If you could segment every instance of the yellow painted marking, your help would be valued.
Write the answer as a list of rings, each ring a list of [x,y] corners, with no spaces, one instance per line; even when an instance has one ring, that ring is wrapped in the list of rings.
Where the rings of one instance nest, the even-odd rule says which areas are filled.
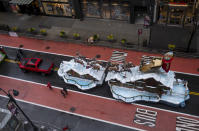
[[[199,97],[199,93],[195,92],[191,92],[188,94],[194,95],[198,95]]]
[[[19,63],[19,61],[17,61],[9,59],[5,59],[6,62],[15,63]]]
[[[194,94],[194,92],[190,92],[189,94]]]

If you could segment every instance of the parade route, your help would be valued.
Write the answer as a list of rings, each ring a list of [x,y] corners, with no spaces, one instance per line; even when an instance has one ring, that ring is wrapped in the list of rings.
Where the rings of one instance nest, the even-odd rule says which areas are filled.
[[[165,131],[175,130],[179,129],[184,130],[192,130],[196,131],[199,130],[199,117],[191,115],[169,111],[164,110],[160,110],[156,108],[149,107],[133,104],[129,104],[121,103],[117,101],[94,96],[80,93],[79,92],[71,91],[68,92],[68,95],[65,99],[60,92],[60,88],[53,88],[53,90],[49,90],[45,85],[40,84],[3,76],[0,77],[1,88],[5,90],[13,89],[17,89],[20,93],[17,99],[22,101],[38,105],[53,109],[58,110],[77,115],[86,117],[92,119],[101,121],[137,130],[160,131],[160,130]]]
[[[75,56],[77,52],[89,58],[94,58],[97,54],[101,57],[97,60],[109,61],[113,51],[116,50],[129,53],[128,54],[126,59],[136,65],[139,65],[140,59],[142,55],[159,56],[163,56],[160,54],[154,54],[143,52],[117,49],[95,46],[91,46],[84,44],[79,44],[32,39],[33,38],[17,37],[10,37],[10,36],[0,34],[0,44],[6,48],[8,58],[6,58],[4,63],[1,63],[0,78],[0,88],[5,90],[14,89],[18,90],[21,93],[15,98],[22,102],[27,103],[70,114],[115,125],[134,130],[161,131],[183,131],[181,130],[190,131],[199,131],[199,124],[198,105],[197,101],[199,96],[198,89],[199,63],[199,59],[191,58],[174,57],[174,59],[171,65],[171,70],[175,71],[178,78],[190,81],[189,86],[191,97],[185,109],[181,109],[163,106],[160,104],[157,106],[153,106],[146,104],[130,104],[119,102],[113,99],[109,89],[106,84],[101,87],[95,88],[86,92],[80,91],[73,86],[67,85],[57,76],[57,70],[62,60],[68,60]],[[42,57],[45,59],[49,59],[55,62],[55,67],[54,71],[51,75],[44,77],[32,72],[26,73],[21,72],[17,64],[18,62],[14,60],[16,51],[21,46],[25,53],[32,57],[37,56]],[[68,91],[68,95],[65,99],[60,92],[63,87],[67,87]],[[53,91],[46,87],[46,82],[52,82]],[[1,91],[0,94],[2,96],[4,95]]]

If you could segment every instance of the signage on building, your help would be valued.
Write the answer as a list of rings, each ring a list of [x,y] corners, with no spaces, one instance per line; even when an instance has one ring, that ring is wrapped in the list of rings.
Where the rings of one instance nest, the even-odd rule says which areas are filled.
[[[179,3],[175,2],[169,2],[168,6],[169,5],[170,6],[174,6],[187,7],[188,5],[188,4],[183,2]]]

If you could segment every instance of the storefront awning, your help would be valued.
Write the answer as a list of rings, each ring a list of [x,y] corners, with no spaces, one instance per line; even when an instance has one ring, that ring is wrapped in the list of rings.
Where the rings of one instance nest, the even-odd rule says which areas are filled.
[[[189,5],[186,3],[181,2],[183,3],[181,3],[171,2],[170,1],[168,5],[170,6],[181,7],[187,7]]]
[[[12,0],[8,3],[14,4],[21,5],[26,5],[30,4],[33,0]]]

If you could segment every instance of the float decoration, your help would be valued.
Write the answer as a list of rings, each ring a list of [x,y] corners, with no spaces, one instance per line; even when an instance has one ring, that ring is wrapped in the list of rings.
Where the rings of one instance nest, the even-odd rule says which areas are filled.
[[[183,80],[177,79],[175,78],[175,74],[173,71],[169,71],[170,67],[165,70],[163,65],[165,64],[163,59],[168,60],[168,59],[154,56],[144,56],[141,58],[141,62],[140,66],[132,66],[125,70],[123,70],[123,68],[126,64],[126,62],[122,63],[117,63],[117,65],[114,69],[110,67],[106,78],[105,81],[107,81],[110,87],[112,94],[115,99],[121,100],[125,102],[130,103],[137,101],[162,102],[173,106],[179,106],[184,107],[185,105],[185,101],[189,99],[189,90],[187,86],[188,82]],[[170,65],[172,60],[173,59],[169,59],[169,64]],[[167,54],[164,56],[168,56],[168,52]],[[170,57],[171,53],[169,53]]]
[[[102,85],[103,81],[105,77],[105,73],[106,65],[104,64],[100,61],[96,61],[96,58],[94,58],[90,60],[85,57],[78,54],[76,55],[78,56],[69,61],[62,61],[62,62],[58,71],[58,75],[64,79],[65,83],[74,85],[78,87],[79,89],[83,90],[87,90],[95,87],[98,85]]]

